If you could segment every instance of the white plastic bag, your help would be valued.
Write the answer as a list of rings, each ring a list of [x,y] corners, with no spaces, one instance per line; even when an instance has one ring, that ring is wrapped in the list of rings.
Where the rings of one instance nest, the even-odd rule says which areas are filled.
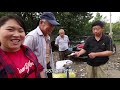
[[[61,61],[57,61],[56,64],[56,69],[65,69],[64,65],[71,65],[73,62],[70,60],[63,60]]]

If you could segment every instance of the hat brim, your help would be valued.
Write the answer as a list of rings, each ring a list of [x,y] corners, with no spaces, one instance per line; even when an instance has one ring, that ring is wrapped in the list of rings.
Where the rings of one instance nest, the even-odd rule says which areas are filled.
[[[58,21],[53,20],[48,20],[48,22],[55,26],[61,25],[57,22]]]

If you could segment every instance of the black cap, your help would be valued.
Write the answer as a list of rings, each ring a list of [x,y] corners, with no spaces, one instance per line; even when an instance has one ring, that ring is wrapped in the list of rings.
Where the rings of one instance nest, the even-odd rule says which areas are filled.
[[[45,19],[50,23],[52,23],[50,24],[57,26],[55,25],[60,25],[56,20],[56,19],[53,13],[51,12],[43,12],[43,13],[40,17],[40,19]]]

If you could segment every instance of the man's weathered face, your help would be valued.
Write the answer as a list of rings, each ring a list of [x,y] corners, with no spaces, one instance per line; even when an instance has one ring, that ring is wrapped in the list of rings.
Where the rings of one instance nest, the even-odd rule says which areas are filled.
[[[52,34],[50,33],[53,31],[54,27],[55,26],[49,23],[49,22],[45,20],[46,21],[41,21],[40,24],[41,29],[44,35]]]
[[[66,32],[62,31],[59,33],[62,38],[65,34],[65,33]]]

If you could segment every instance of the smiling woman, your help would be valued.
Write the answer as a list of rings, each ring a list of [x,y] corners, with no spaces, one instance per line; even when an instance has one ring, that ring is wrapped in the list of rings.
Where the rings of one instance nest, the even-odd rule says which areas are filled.
[[[16,15],[7,15],[9,16],[4,16],[0,18],[0,43],[1,41],[0,50],[0,78],[30,78],[45,77],[43,70],[43,66],[39,63],[36,57],[32,51],[26,46],[22,45],[25,38],[25,34],[26,30],[24,23],[20,17]]]
[[[5,51],[10,52],[14,52],[19,50],[22,43],[23,43],[25,36],[25,32],[23,28],[18,24],[16,20],[12,19],[11,19],[6,22],[5,23],[5,24],[1,26],[0,31],[1,41],[2,45],[1,43],[1,49],[3,49]]]

